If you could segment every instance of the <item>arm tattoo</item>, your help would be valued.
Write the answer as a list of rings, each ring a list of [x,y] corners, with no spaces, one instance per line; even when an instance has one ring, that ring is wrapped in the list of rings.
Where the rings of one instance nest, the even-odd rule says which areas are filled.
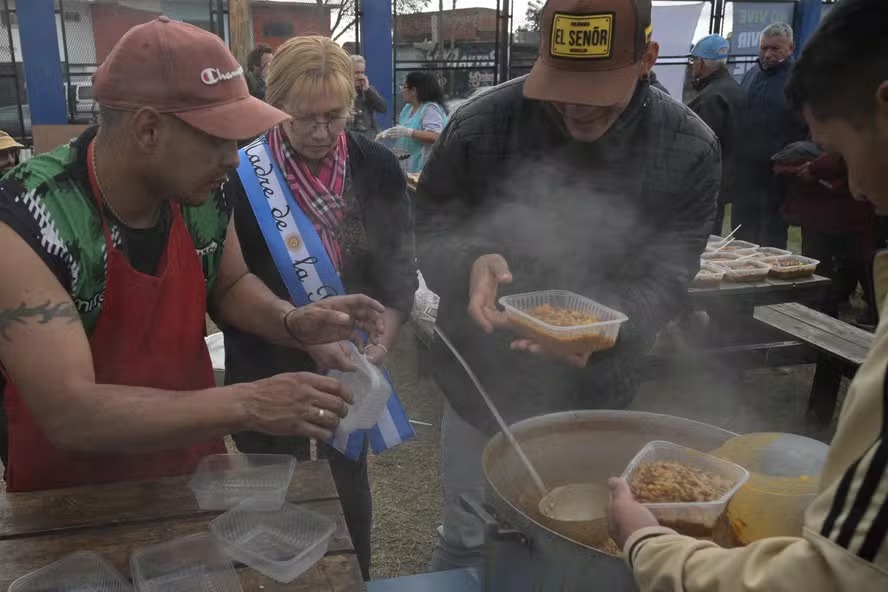
[[[17,308],[0,309],[0,337],[9,341],[8,330],[15,324],[24,325],[30,320],[35,320],[40,324],[46,324],[55,319],[67,319],[69,323],[80,322],[80,316],[73,303],[53,303],[48,300],[44,303],[29,308],[24,301]]]

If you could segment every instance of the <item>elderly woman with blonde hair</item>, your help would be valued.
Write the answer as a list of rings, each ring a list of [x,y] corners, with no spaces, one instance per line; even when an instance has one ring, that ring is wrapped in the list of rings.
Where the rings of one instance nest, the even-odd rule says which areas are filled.
[[[221,191],[233,207],[235,225],[247,266],[281,297],[295,301],[294,290],[304,289],[310,301],[330,294],[331,285],[339,283],[347,292],[368,294],[386,305],[385,328],[378,343],[369,344],[363,353],[379,364],[393,345],[400,327],[411,309],[417,280],[413,250],[413,220],[405,179],[395,156],[383,146],[345,128],[356,96],[353,64],[347,53],[327,37],[311,36],[292,38],[277,49],[268,72],[266,101],[292,116],[242,151],[240,168]],[[299,351],[260,340],[225,326],[226,383],[247,382],[283,373],[353,369],[348,343],[305,347]],[[366,443],[354,461],[325,443],[318,443],[318,455],[329,460],[365,580],[369,578],[370,554],[371,498],[367,472]],[[243,433],[233,436],[242,453],[289,453],[307,461],[311,443],[306,439]],[[321,258],[334,278],[315,291],[310,287],[316,276],[325,276]],[[290,192],[292,206],[273,206],[281,186]],[[311,255],[281,262],[281,251],[300,252],[304,245]],[[294,289],[292,276],[295,267],[300,286]],[[294,231],[286,229],[292,220]]]

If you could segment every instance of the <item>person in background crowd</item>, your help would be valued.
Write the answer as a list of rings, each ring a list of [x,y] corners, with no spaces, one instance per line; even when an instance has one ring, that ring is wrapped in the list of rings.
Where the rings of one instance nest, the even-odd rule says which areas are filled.
[[[380,335],[383,306],[365,295],[341,296],[298,308],[276,296],[245,266],[227,201],[213,194],[238,162],[236,139],[254,136],[290,117],[249,95],[240,64],[216,35],[163,16],[128,30],[94,74],[95,97],[101,107],[101,123],[67,144],[27,161],[0,180],[0,364],[8,377],[4,396],[9,425],[8,491],[27,491],[187,474],[208,454],[225,452],[223,437],[233,431],[250,430],[325,439],[331,437],[352,398],[340,380],[308,374],[286,374],[238,386],[216,387],[204,337],[208,308],[215,320],[296,350],[352,337],[358,327]]]
[[[381,363],[411,310],[417,282],[413,244],[413,218],[404,175],[393,153],[361,134],[343,131],[356,93],[349,56],[333,41],[320,35],[293,38],[279,47],[269,72],[268,102],[289,114],[293,118],[273,128],[266,136],[269,153],[282,171],[297,204],[313,223],[348,292],[365,292],[385,304],[385,332],[365,350],[374,362]],[[300,352],[249,334],[233,326],[225,326],[226,384],[249,382],[283,373],[354,369],[349,360],[347,343],[312,346]],[[346,519],[365,580],[370,578],[372,506],[367,470],[367,446],[356,462],[320,441],[317,454],[329,460]],[[281,298],[288,298],[288,291],[269,249],[244,188],[244,180],[240,171],[224,188],[225,200],[234,207],[234,220],[247,266]],[[310,460],[310,439],[302,437],[280,437],[247,431],[233,436],[242,453],[289,453],[302,460]],[[251,147],[243,149],[241,159],[251,159]]]
[[[401,112],[398,125],[385,131],[380,135],[382,139],[395,140],[394,150],[409,153],[406,171],[412,173],[421,172],[433,145],[447,124],[448,119],[443,92],[435,76],[426,72],[410,72],[402,86],[402,96],[406,103]]]
[[[722,173],[717,216],[711,234],[721,236],[723,224],[725,204],[731,201],[731,187],[735,173],[733,165],[735,146],[740,134],[737,126],[746,102],[746,94],[727,69],[727,61],[730,44],[728,40],[719,35],[710,35],[700,40],[693,48],[690,55],[691,84],[698,94],[687,104],[715,133],[720,143],[722,162]]]
[[[354,84],[357,92],[354,103],[353,115],[349,123],[350,130],[374,139],[379,132],[378,125],[375,119],[375,113],[385,113],[388,108],[387,103],[377,90],[371,85],[366,75],[366,62],[364,57],[359,55],[350,55],[353,66]]]
[[[869,202],[854,200],[848,186],[847,169],[843,160],[834,154],[825,153],[811,141],[792,143],[774,157],[774,171],[787,185],[786,196],[781,207],[781,214],[788,223],[802,228],[802,255],[821,261],[817,272],[832,279],[829,296],[819,307],[823,312],[837,318],[841,307],[846,305],[859,284],[863,289],[867,310],[856,321],[862,325],[871,326],[875,324],[876,304],[873,299],[870,269],[876,246],[876,219],[874,209]]]
[[[417,199],[417,242],[420,267],[430,289],[440,296],[438,323],[477,374],[508,423],[537,415],[567,410],[622,408],[634,398],[640,379],[640,366],[660,330],[682,310],[715,214],[720,170],[718,142],[713,133],[685,106],[651,87],[647,75],[658,57],[659,45],[651,39],[651,0],[549,0],[543,9],[540,56],[530,75],[494,87],[461,106],[440,138],[420,178]],[[484,497],[480,452],[497,427],[488,409],[449,353],[437,344],[432,352],[433,375],[446,397],[441,440],[444,519],[432,565],[436,569],[473,565],[479,560],[484,527],[459,505],[462,493]],[[585,355],[565,355],[514,335],[496,301],[504,289],[518,293],[558,288],[570,290],[626,313],[628,318],[613,349]],[[552,39],[567,39],[571,24],[565,14],[606,27],[608,35],[581,39],[579,45],[551,44]]]
[[[264,101],[266,98],[267,79],[268,69],[273,57],[273,51],[271,47],[265,44],[261,43],[253,48],[248,55],[247,60],[247,69],[245,76],[248,86],[250,94],[254,97]]]
[[[640,592],[751,592],[756,591],[855,592],[888,590],[888,374],[888,320],[882,317],[869,354],[848,391],[820,479],[819,494],[806,511],[803,529],[794,536],[765,538],[737,548],[725,549],[710,541],[683,536],[661,526],[646,507],[636,502],[625,480],[612,479],[611,533],[635,576]],[[803,110],[817,144],[847,161],[851,192],[858,198],[867,197],[879,211],[888,209],[888,50],[888,4],[882,0],[843,0],[831,11],[808,42],[788,81],[787,94],[792,106]],[[874,269],[879,303],[884,307],[888,286],[888,253],[877,256]]]
[[[792,56],[794,45],[792,27],[783,23],[776,23],[764,28],[760,38],[760,51],[757,64],[745,74],[742,85],[747,97],[747,104],[738,123],[739,136],[733,146],[735,165],[732,193],[732,227],[743,224],[735,237],[761,245],[786,248],[788,226],[779,213],[781,198],[780,185],[771,168],[771,157],[788,144],[805,139],[808,134],[804,120],[787,108],[783,91],[793,63]]]
[[[4,175],[10,170],[19,164],[19,155],[24,146],[11,137],[7,132],[0,130],[0,175]]]

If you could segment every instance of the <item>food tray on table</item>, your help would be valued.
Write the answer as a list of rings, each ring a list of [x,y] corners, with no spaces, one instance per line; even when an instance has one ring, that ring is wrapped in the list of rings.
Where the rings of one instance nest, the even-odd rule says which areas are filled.
[[[758,260],[768,263],[773,259],[780,256],[793,254],[789,251],[773,247],[760,247],[754,250],[752,258]]]
[[[755,282],[764,280],[768,275],[771,268],[769,264],[759,261],[751,259],[721,262],[717,264],[725,270],[725,276],[723,280],[733,282]]]
[[[718,265],[724,262],[733,261],[740,258],[740,255],[733,253],[718,252],[718,253],[713,252],[701,254],[701,263],[705,263]]]
[[[731,498],[749,478],[749,472],[737,464],[666,441],[651,441],[630,462],[622,476],[629,484],[637,498],[647,507],[662,524],[689,536],[708,537]],[[695,497],[709,501],[675,501],[659,502],[646,500],[671,493],[669,480],[676,484],[672,489],[683,498]]]
[[[201,533],[138,549],[131,556],[131,570],[134,583],[139,592],[173,592],[196,591],[219,592],[242,592],[237,574],[232,564],[208,533]]]
[[[292,582],[324,556],[337,526],[333,521],[312,511],[303,509],[291,504],[285,504],[277,511],[254,511],[247,502],[212,521],[209,526],[211,533],[225,553],[230,557],[281,583]]]
[[[296,458],[290,455],[264,454],[218,454],[205,457],[198,466],[190,482],[190,486],[201,510],[228,510],[247,500],[251,501],[255,506],[270,510],[277,509],[284,503],[295,468]]]
[[[584,354],[609,349],[615,345],[621,325],[629,319],[626,315],[582,296],[565,290],[550,290],[501,297],[499,301],[505,309],[506,314],[514,329],[522,335],[537,342],[551,351],[569,354]]]
[[[9,588],[9,592],[44,592],[52,590],[79,590],[95,592],[132,592],[133,588],[127,581],[111,564],[94,552],[82,551],[74,553],[44,567],[16,579]]]
[[[771,276],[780,279],[792,279],[806,277],[812,275],[815,271],[820,262],[818,260],[791,254],[777,257],[769,261]]]
[[[739,240],[734,240],[729,243],[721,247],[720,248],[719,252],[727,252],[742,255],[753,254],[759,247],[759,245],[750,242]]]
[[[724,278],[725,270],[717,265],[709,263],[701,263],[700,270],[696,275],[691,285],[698,288],[718,286]]]

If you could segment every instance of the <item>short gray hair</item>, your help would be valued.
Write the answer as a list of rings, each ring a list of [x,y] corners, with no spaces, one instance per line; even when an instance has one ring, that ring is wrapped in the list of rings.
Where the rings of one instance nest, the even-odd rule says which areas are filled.
[[[364,57],[360,55],[350,55],[350,58],[352,62],[353,66],[362,65],[366,66],[366,61]]]
[[[715,68],[722,67],[726,66],[727,62],[727,58],[721,58],[719,59],[701,59],[704,65],[708,68]]]
[[[794,36],[793,30],[790,25],[780,22],[769,24],[762,32],[760,38],[775,37],[781,37],[786,39],[792,43]]]

